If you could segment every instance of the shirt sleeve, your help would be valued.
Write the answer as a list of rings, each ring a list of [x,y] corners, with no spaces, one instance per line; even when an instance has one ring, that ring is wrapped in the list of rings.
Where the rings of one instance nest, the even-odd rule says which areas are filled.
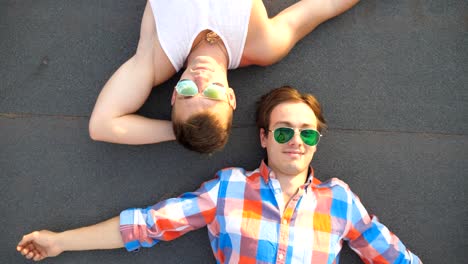
[[[216,206],[220,179],[216,178],[201,185],[199,189],[193,192],[185,193],[179,197],[166,200],[143,209],[137,208],[128,209],[120,213],[120,231],[125,247],[128,251],[134,251],[142,247],[150,247],[162,240],[166,241],[174,239],[188,232],[205,226],[213,221],[216,213]]]
[[[348,241],[350,246],[360,257],[365,263],[379,264],[396,263],[422,264],[422,261],[418,257],[408,250],[398,237],[389,230],[386,226],[379,222],[378,217],[369,215],[357,196],[351,192],[351,203],[350,212],[349,212],[351,221],[349,230],[344,239]]]

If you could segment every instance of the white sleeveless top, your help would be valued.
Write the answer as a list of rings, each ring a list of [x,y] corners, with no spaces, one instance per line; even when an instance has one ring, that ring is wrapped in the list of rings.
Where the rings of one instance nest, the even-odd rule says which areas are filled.
[[[228,69],[234,69],[238,67],[242,56],[247,35],[251,9],[252,7],[252,0],[149,0],[154,16],[158,37],[162,48],[177,72],[183,67],[191,49],[193,43],[198,34],[202,31],[208,29],[218,34],[224,43],[229,57]]]

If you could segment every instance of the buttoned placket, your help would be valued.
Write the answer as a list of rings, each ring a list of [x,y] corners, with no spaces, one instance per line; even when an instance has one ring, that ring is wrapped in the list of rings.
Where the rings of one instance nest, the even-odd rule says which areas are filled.
[[[285,263],[289,241],[289,230],[291,221],[296,209],[299,200],[303,192],[301,187],[296,194],[291,198],[287,204],[285,212],[281,217],[280,229],[279,246],[277,254],[277,258],[276,263],[281,263],[279,264]]]
[[[270,178],[271,187],[278,205],[279,207],[281,219],[280,220],[280,225],[277,256],[276,263],[279,264],[286,263],[287,250],[289,242],[289,230],[292,217],[294,213],[299,200],[302,195],[305,187],[301,186],[293,197],[287,202],[286,207],[284,205],[285,203],[280,185],[275,177]]]

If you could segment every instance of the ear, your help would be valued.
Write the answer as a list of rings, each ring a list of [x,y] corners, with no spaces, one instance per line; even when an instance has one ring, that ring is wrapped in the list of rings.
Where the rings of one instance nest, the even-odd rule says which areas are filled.
[[[171,106],[173,106],[174,105],[177,93],[176,94],[176,89],[174,88],[171,100]]]
[[[229,104],[232,108],[234,111],[236,108],[236,97],[233,89],[231,88],[230,87],[227,91],[228,101]]]
[[[260,132],[260,140],[262,148],[266,148],[267,144],[267,135],[265,134],[265,130],[262,128],[261,127],[259,134]]]

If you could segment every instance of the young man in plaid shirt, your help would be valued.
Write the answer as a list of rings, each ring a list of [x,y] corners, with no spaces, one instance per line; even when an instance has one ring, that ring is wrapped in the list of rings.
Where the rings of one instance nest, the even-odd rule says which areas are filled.
[[[57,233],[46,231],[33,232],[23,237],[16,249],[27,258],[37,260],[57,255],[64,251],[73,250],[106,249],[124,247],[131,252],[141,247],[150,247],[162,240],[172,240],[192,230],[207,226],[211,246],[217,263],[338,263],[342,242],[346,241],[365,263],[421,263],[418,257],[409,251],[402,242],[373,216],[369,215],[358,198],[349,188],[347,184],[336,178],[323,182],[314,177],[314,172],[310,165],[325,124],[319,103],[312,95],[302,94],[290,87],[283,87],[271,91],[262,97],[257,107],[257,122],[262,147],[266,149],[267,156],[255,171],[247,171],[241,168],[229,168],[219,171],[214,179],[205,183],[197,190],[143,209],[134,208],[123,211],[119,216],[93,226]]]

